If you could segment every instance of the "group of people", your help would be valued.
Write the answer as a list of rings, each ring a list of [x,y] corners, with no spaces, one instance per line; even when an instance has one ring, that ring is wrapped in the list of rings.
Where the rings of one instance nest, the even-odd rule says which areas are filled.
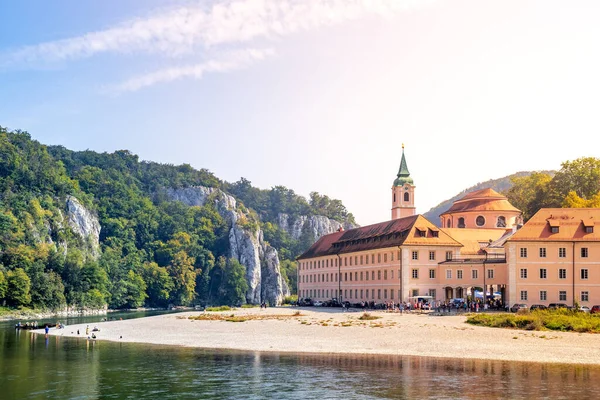
[[[461,311],[466,312],[468,311],[473,312],[477,312],[491,310],[501,310],[506,308],[499,299],[489,299],[485,302],[480,299],[477,299],[473,301],[468,300],[460,301],[452,301],[438,302],[436,309],[437,312],[449,312],[454,311],[459,312]]]

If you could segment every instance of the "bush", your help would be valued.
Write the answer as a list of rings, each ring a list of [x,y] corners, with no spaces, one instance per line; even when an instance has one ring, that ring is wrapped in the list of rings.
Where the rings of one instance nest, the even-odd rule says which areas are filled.
[[[213,312],[229,311],[233,309],[229,306],[217,306],[215,307],[208,307],[207,306],[206,311]]]
[[[296,295],[292,295],[284,297],[282,304],[296,304],[298,300],[298,296]]]
[[[466,322],[475,325],[504,328],[515,328],[527,330],[549,330],[579,332],[600,333],[600,318],[589,314],[576,312],[564,309],[556,310],[537,310],[531,313],[505,314],[478,314],[470,316]]]

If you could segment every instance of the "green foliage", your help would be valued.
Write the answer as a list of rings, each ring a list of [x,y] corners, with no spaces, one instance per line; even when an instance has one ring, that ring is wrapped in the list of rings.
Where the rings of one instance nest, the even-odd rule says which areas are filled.
[[[508,199],[514,206],[522,211],[525,222],[541,208],[551,206],[548,196],[549,186],[552,179],[552,175],[542,172],[533,172],[530,176],[516,177],[512,179],[513,186],[505,193]]]
[[[353,222],[353,218],[339,201],[314,193],[309,201],[283,186],[262,190],[255,188],[244,178],[232,184],[221,181],[205,169],[196,170],[187,164],[178,166],[141,161],[136,155],[122,149],[109,154],[90,151],[74,152],[60,146],[45,146],[32,139],[27,132],[0,127],[0,299],[15,307],[31,306],[40,309],[60,309],[66,306],[128,308],[144,305],[157,306],[198,304],[242,304],[246,302],[245,266],[225,258],[229,253],[229,224],[219,213],[213,200],[200,207],[192,207],[168,199],[167,189],[201,185],[230,191],[239,201],[239,206],[247,217],[239,221],[244,228],[254,232],[259,226],[263,228],[265,239],[277,249],[282,263],[282,275],[292,290],[296,290],[296,266],[292,260],[309,247],[315,239],[310,231],[303,232],[300,240],[294,240],[277,225],[280,214],[286,214],[292,219],[300,215],[325,215],[343,222]],[[100,258],[91,255],[92,245],[72,231],[66,218],[66,202],[68,195],[76,198],[100,221]]]
[[[30,278],[22,268],[17,268],[14,270],[8,271],[6,276],[7,284],[6,295],[7,303],[12,306],[17,308],[21,308],[30,304],[31,302],[31,293],[30,295],[31,282]]]
[[[216,307],[208,307],[207,306],[206,311],[213,312],[230,311],[232,308],[229,306],[220,306]]]
[[[532,312],[520,312],[516,314],[475,314],[468,317],[466,322],[471,324],[491,327],[506,328],[512,328],[528,330],[551,330],[581,332],[600,333],[600,317],[585,313],[564,309],[556,310],[536,310]]]
[[[244,266],[234,259],[228,259],[221,284],[221,298],[223,303],[231,305],[240,305],[246,302],[245,295],[248,289],[248,285],[245,276],[246,271]]]

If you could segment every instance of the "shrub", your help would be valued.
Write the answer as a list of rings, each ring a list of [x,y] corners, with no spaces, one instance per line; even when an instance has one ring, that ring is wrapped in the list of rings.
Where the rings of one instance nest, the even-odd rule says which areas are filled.
[[[365,312],[357,319],[362,320],[374,320],[379,319],[382,317],[376,316],[374,316],[370,314]]]
[[[214,307],[208,307],[207,306],[206,311],[212,312],[229,311],[233,308],[229,306],[218,306]]]

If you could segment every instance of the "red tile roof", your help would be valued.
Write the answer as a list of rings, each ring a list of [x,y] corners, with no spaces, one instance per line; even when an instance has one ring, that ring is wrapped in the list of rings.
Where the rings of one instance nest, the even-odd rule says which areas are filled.
[[[415,215],[407,217],[335,233],[323,236],[298,258],[298,260],[317,257],[399,246],[403,244],[420,245],[431,244],[453,246],[461,246],[461,244],[450,237],[421,215]],[[424,237],[417,230],[424,231]]]
[[[548,208],[539,210],[528,222],[511,237],[508,241],[539,241],[543,240],[550,241],[600,241],[600,209],[596,208],[586,208],[582,209],[568,208]],[[593,227],[593,232],[587,233],[585,227]],[[558,233],[552,233],[551,227],[558,228]]]
[[[445,212],[442,215],[459,212],[478,211],[520,211],[511,204],[506,197],[497,192],[491,188],[487,188],[469,193],[460,199],[454,202],[452,206]]]

